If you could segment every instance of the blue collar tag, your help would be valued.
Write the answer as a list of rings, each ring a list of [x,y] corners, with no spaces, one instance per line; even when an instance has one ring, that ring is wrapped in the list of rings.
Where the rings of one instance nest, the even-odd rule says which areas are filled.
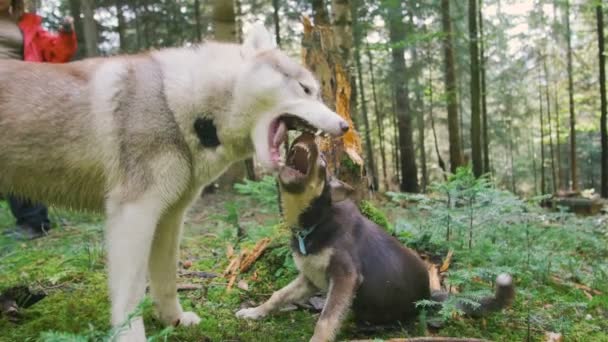
[[[307,237],[309,235],[315,230],[318,224],[315,224],[307,229],[299,230],[296,231],[295,234],[298,240],[299,248],[301,254],[303,255],[307,255],[307,253],[305,245],[305,240]]]

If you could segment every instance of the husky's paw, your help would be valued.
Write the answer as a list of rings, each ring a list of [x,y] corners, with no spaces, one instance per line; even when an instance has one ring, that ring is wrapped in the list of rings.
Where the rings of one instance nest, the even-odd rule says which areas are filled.
[[[183,312],[180,317],[176,321],[174,325],[175,326],[182,326],[186,327],[189,326],[198,325],[201,321],[200,317],[196,314],[192,312]]]
[[[257,308],[248,308],[242,309],[235,313],[237,318],[246,319],[257,320],[262,318],[266,316],[266,313],[256,307]]]

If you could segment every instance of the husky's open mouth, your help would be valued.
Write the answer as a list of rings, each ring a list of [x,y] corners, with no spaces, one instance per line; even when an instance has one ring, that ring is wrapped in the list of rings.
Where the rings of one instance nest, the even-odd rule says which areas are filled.
[[[304,186],[310,179],[313,175],[313,169],[317,162],[319,155],[318,148],[315,142],[315,135],[306,131],[300,135],[293,143],[288,152],[285,165],[281,167],[279,174],[279,180],[283,186],[288,188],[288,190],[296,190]]]
[[[328,136],[328,134],[320,129],[316,129],[313,125],[302,119],[296,116],[288,114],[283,114],[271,122],[269,130],[269,143],[271,160],[276,164],[280,164],[280,148],[282,144],[288,138],[288,131],[293,130],[313,134],[317,136],[321,135]]]

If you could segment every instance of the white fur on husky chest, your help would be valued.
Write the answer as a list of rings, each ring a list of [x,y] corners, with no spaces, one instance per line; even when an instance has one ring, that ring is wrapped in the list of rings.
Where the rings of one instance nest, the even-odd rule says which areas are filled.
[[[329,280],[327,275],[327,271],[333,252],[333,248],[327,248],[313,255],[300,255],[293,253],[294,260],[297,268],[304,276],[318,288],[326,291],[329,286]]]

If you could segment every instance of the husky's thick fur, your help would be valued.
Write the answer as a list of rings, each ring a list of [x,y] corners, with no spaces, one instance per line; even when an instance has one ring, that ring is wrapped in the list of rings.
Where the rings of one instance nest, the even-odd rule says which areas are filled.
[[[305,300],[318,290],[327,291],[327,301],[315,328],[311,341],[333,341],[341,323],[351,306],[357,323],[388,324],[411,321],[416,315],[415,302],[424,299],[435,298],[445,300],[444,293],[431,293],[428,274],[425,264],[416,254],[362,215],[354,203],[346,199],[352,190],[349,186],[327,175],[325,160],[320,153],[312,135],[304,133],[294,141],[287,157],[287,162],[279,173],[280,201],[286,223],[293,229],[293,236],[291,245],[294,259],[300,273],[296,279],[284,288],[274,293],[268,301],[255,308],[242,309],[236,313],[239,318],[260,319],[287,304]],[[465,313],[482,315],[508,305],[513,298],[512,278],[506,274],[498,277],[496,296],[484,298],[480,307],[460,307]]]
[[[215,179],[231,164],[255,154],[261,164],[272,169],[279,166],[279,149],[288,129],[302,126],[338,136],[349,128],[346,122],[319,100],[319,87],[311,73],[275,48],[270,34],[260,25],[255,25],[243,45],[210,42],[197,47],[162,50],[140,55],[93,59],[60,65],[0,61],[0,192],[16,194],[58,205],[105,212],[107,216],[106,236],[113,325],[121,325],[143,297],[148,275],[151,295],[161,319],[168,324],[192,325],[201,321],[195,313],[182,311],[176,292],[177,255],[184,213],[203,187]],[[120,339],[126,341],[145,341],[142,318],[136,318]]]

